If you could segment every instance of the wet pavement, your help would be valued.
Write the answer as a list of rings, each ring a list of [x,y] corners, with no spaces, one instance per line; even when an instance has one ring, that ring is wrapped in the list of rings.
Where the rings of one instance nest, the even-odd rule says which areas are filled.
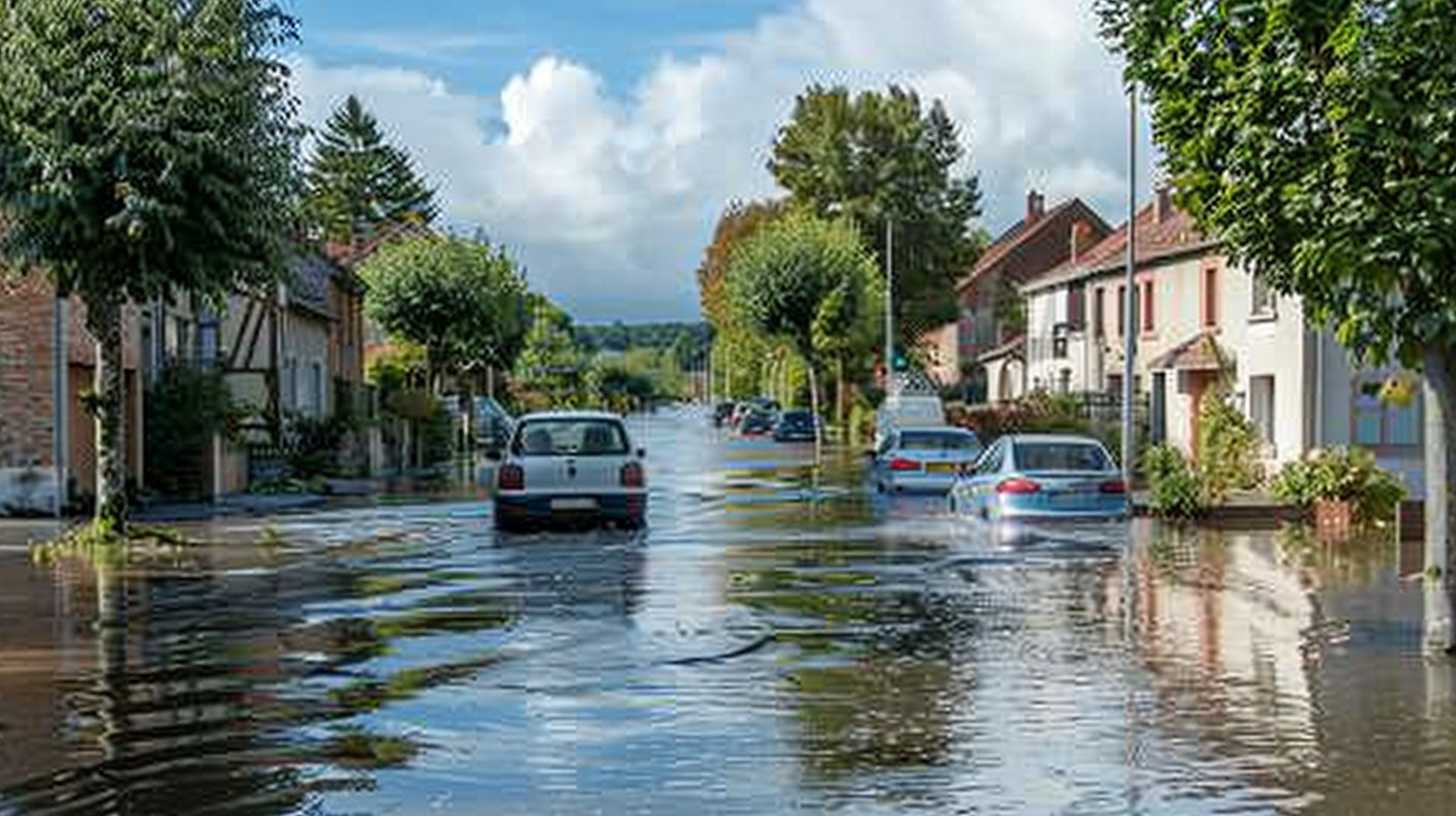
[[[486,502],[355,508],[186,529],[220,543],[125,566],[77,560],[35,565],[22,548],[0,544],[0,814],[843,813],[1448,813],[1456,811],[1456,669],[1420,657],[1421,586],[1396,580],[1394,546],[1328,547],[1291,534],[1188,534],[1139,521],[1129,533],[1086,532],[1012,549],[991,548],[980,531],[954,523],[936,498],[885,499],[865,489],[862,460],[840,454],[814,479],[806,448],[726,438],[697,415],[666,412],[632,422],[650,452],[651,524],[645,533],[589,532],[496,537]]]

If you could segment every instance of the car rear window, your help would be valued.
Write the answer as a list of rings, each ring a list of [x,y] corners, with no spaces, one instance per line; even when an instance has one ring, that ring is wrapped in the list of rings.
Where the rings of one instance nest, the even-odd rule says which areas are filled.
[[[1016,443],[1014,450],[1014,461],[1017,469],[1024,472],[1067,471],[1105,471],[1110,469],[1110,463],[1107,456],[1100,446],[1083,443],[1053,442]]]
[[[968,433],[937,432],[931,431],[906,431],[901,433],[899,448],[903,450],[968,451],[978,451],[982,448],[977,437]]]
[[[525,456],[573,455],[578,456],[607,455],[623,455],[629,451],[625,433],[620,423],[603,419],[528,420],[519,430],[513,444],[513,453]]]

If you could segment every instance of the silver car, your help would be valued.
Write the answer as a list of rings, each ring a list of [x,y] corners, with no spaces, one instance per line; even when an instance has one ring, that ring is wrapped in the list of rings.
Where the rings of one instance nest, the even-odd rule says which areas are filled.
[[[645,451],[634,447],[622,419],[614,414],[583,411],[528,414],[517,422],[509,446],[500,456],[495,501],[495,526],[507,531],[562,522],[609,522],[628,529],[643,526],[647,507]]]
[[[959,471],[975,462],[982,453],[982,443],[973,431],[953,427],[935,428],[903,428],[889,431],[876,452],[874,478],[879,492],[932,492],[945,493],[953,487]]]
[[[1114,461],[1099,441],[1087,437],[1064,435],[1013,435],[1001,437],[989,447],[979,461],[958,479],[950,495],[951,510],[960,516],[978,518],[991,522],[1094,521],[1125,520],[1129,514],[1128,490]]]

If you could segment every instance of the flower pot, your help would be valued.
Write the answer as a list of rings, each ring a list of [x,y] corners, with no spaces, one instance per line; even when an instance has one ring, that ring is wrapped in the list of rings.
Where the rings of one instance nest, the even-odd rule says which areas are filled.
[[[1319,500],[1314,503],[1314,519],[1317,536],[1324,540],[1331,541],[1348,540],[1354,527],[1354,507],[1351,502],[1340,500]]]

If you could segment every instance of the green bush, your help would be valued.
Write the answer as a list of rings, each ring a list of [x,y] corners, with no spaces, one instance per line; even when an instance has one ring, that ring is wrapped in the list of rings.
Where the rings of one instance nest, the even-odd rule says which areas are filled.
[[[1149,447],[1142,455],[1141,462],[1143,473],[1149,484],[1149,499],[1154,512],[1162,518],[1189,519],[1202,514],[1206,507],[1206,494],[1197,474],[1180,450],[1172,446],[1160,444]]]
[[[337,472],[339,454],[345,437],[350,430],[348,422],[337,416],[318,418],[300,414],[291,414],[286,419],[282,448],[292,475],[305,480],[315,477],[333,475]]]
[[[1355,521],[1364,527],[1393,520],[1398,503],[1405,497],[1405,489],[1398,477],[1378,467],[1373,454],[1364,449],[1338,447],[1312,451],[1302,459],[1285,465],[1273,480],[1270,490],[1277,499],[1302,507],[1308,507],[1319,501],[1344,501],[1353,504]]]
[[[203,463],[207,449],[216,434],[230,440],[236,439],[242,422],[251,411],[234,401],[221,370],[178,363],[172,363],[164,367],[145,392],[146,433],[144,438],[145,452],[145,479],[148,486],[165,495],[182,498],[198,497],[204,492]]]
[[[1196,474],[1202,490],[1204,502],[1209,505],[1222,504],[1233,490],[1250,490],[1258,488],[1263,479],[1260,457],[1260,442],[1257,430],[1249,419],[1229,403],[1222,391],[1216,389],[1204,395],[1200,405]]]

